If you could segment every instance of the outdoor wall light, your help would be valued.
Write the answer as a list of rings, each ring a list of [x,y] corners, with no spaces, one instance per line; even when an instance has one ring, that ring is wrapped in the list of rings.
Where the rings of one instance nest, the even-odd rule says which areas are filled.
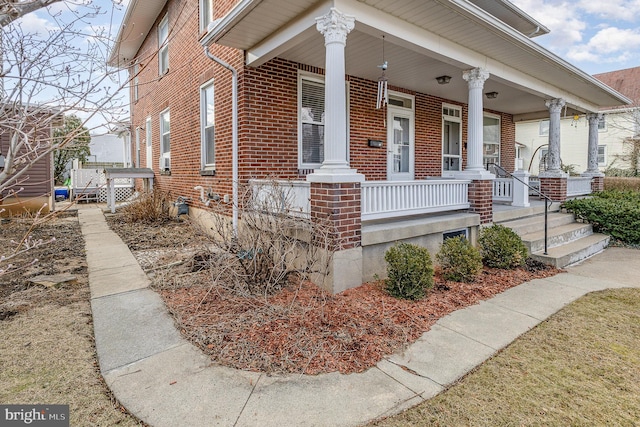
[[[489,92],[484,95],[489,99],[494,99],[498,97],[498,92],[494,92]]]
[[[442,76],[436,77],[436,82],[437,80],[438,84],[447,84],[450,82],[451,78],[451,76],[444,75]]]

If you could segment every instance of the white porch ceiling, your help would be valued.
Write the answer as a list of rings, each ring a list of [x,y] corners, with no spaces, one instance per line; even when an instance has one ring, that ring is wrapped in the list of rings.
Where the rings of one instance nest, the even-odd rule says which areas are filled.
[[[382,61],[382,35],[385,34],[385,58],[389,64],[387,74],[389,84],[465,103],[468,97],[467,86],[461,75],[466,68],[485,67],[492,75],[485,84],[484,92],[498,92],[499,96],[492,100],[484,99],[485,108],[514,114],[518,120],[549,116],[543,101],[550,98],[561,97],[568,101],[567,113],[595,111],[602,107],[629,103],[628,99],[534,43],[525,35],[485,12],[473,3],[481,5],[484,0],[334,0],[317,2],[313,0],[242,0],[231,13],[217,23],[204,40],[204,44],[215,43],[246,50],[248,65],[259,65],[276,56],[286,59],[323,68],[325,59],[324,38],[315,28],[315,19],[333,7],[356,18],[356,28],[347,36],[346,69],[347,74],[377,81]],[[510,21],[520,25],[520,31],[534,29],[536,22],[514,12],[516,16]],[[438,85],[434,77],[447,74],[453,78],[449,85]]]

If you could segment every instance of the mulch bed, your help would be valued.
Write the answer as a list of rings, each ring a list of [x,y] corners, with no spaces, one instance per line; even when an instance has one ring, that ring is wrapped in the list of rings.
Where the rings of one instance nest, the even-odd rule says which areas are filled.
[[[445,281],[436,274],[436,285],[426,299],[419,301],[399,300],[389,296],[382,290],[382,282],[369,283],[336,295],[330,295],[311,283],[306,282],[292,285],[272,297],[241,297],[215,285],[199,285],[159,291],[180,326],[182,333],[220,364],[241,369],[271,373],[302,373],[311,375],[338,371],[345,374],[363,371],[373,366],[385,356],[402,349],[417,339],[440,318],[454,311],[477,303],[512,287],[531,280],[557,274],[560,270],[535,264],[532,268],[520,268],[512,270],[485,269],[478,279],[471,284]]]

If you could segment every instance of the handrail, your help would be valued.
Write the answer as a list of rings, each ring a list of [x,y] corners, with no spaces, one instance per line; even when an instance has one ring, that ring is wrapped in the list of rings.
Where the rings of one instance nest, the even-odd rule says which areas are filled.
[[[503,173],[508,176],[520,182],[543,198],[545,199],[544,226],[544,255],[548,255],[548,207],[549,209],[548,201],[551,205],[554,201],[539,190],[533,187],[527,183],[512,174],[499,165],[494,163],[487,163],[487,170],[489,166],[493,166],[499,169]]]

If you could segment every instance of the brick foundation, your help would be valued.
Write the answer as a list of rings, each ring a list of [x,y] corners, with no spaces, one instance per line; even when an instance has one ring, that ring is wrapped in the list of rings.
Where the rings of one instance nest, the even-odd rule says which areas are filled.
[[[479,214],[481,224],[493,223],[493,211],[492,188],[492,180],[474,180],[469,184],[468,197],[470,205],[470,212]]]
[[[593,176],[592,179],[591,184],[591,188],[592,192],[599,192],[604,191],[604,176]]]
[[[567,198],[567,177],[540,177],[540,189],[541,193],[545,195],[554,201],[559,202],[565,201]]]
[[[353,183],[329,183],[311,182],[311,217],[318,222],[326,222],[330,229],[329,234],[331,250],[337,251],[360,247],[361,243],[361,186],[359,182]]]

